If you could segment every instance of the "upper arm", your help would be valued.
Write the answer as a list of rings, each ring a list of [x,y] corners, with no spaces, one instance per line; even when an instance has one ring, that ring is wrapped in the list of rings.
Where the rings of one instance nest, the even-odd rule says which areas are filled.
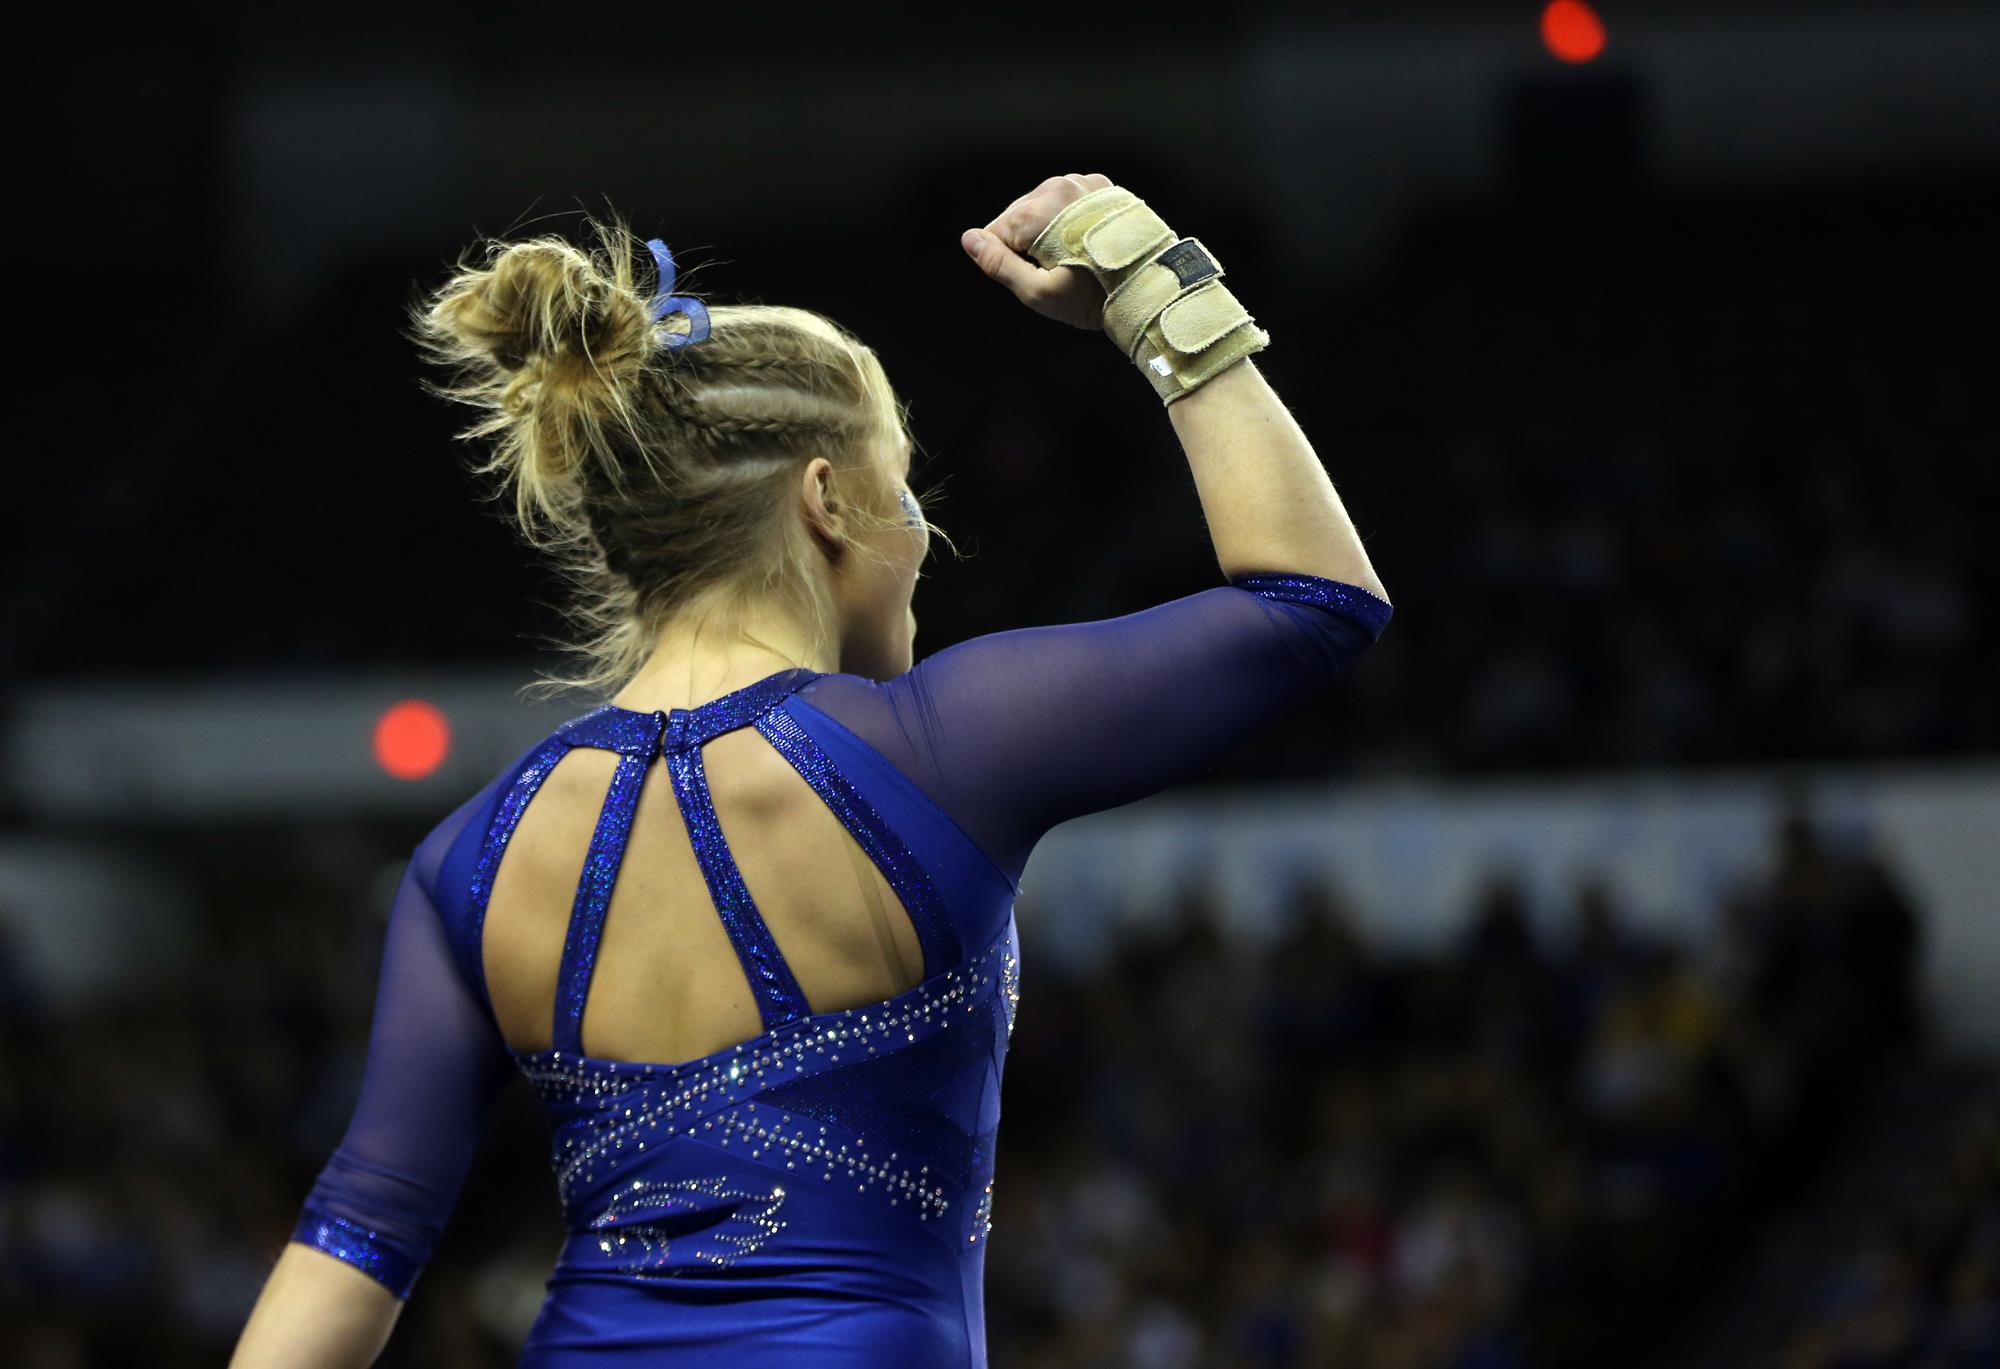
[[[440,852],[455,830],[449,822],[427,838],[401,879],[388,921],[362,1086],[347,1132],[308,1197],[293,1239],[345,1261],[405,1297],[440,1234],[477,1148],[492,1104],[512,1072],[512,1059],[449,943],[431,888]]]
[[[1038,837],[1061,821],[1135,800],[1201,773],[1243,737],[1323,689],[1380,634],[1390,607],[1362,589],[1311,576],[1257,574],[1120,618],[987,634],[941,651],[876,690],[877,701],[830,699],[833,711],[909,774],[1016,881]]]

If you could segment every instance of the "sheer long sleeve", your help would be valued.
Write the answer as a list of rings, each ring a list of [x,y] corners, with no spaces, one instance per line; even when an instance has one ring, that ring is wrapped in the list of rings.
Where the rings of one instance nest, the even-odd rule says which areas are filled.
[[[513,1069],[504,1043],[453,954],[434,898],[439,862],[476,803],[468,803],[420,843],[398,887],[388,923],[363,1081],[349,1127],[306,1200],[293,1239],[350,1263],[405,1297],[428,1259],[461,1188],[493,1104]]]
[[[813,682],[807,698],[892,760],[975,841],[1016,885],[1038,838],[1064,820],[1134,801],[1202,773],[1249,733],[1317,696],[1379,637],[1392,612],[1388,603],[1357,587],[1306,574],[1260,573],[1234,577],[1231,583],[1115,619],[1006,631],[971,639],[930,656],[902,675],[878,685],[841,674]]]

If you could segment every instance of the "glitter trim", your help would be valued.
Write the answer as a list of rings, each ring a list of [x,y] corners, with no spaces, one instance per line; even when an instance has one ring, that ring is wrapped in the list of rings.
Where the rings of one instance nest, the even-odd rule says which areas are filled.
[[[871,1005],[804,1018],[730,1048],[681,1064],[611,1060],[558,1051],[515,1053],[516,1064],[546,1106],[573,1113],[552,1126],[553,1162],[558,1188],[566,1209],[591,1185],[611,1176],[623,1162],[637,1162],[678,1136],[712,1135],[719,1123],[727,1130],[732,1124],[726,1114],[774,1085],[841,1069],[843,1064],[895,1053],[961,1024],[1003,990],[1015,943],[1010,930],[974,959],[898,996]]]
[[[559,733],[545,741],[522,768],[489,824],[468,890],[468,917],[469,970],[474,976],[481,998],[486,1000],[491,1011],[483,967],[483,925],[497,870],[507,844],[526,807],[553,768],[570,749],[570,743]]]
[[[802,666],[773,675],[689,710],[674,709],[667,717],[667,734],[661,745],[668,752],[697,749],[718,736],[750,724],[780,704],[784,698],[817,677],[818,673]]]
[[[1253,573],[1232,578],[1231,584],[1271,600],[1306,604],[1328,609],[1352,620],[1369,632],[1371,640],[1378,639],[1392,617],[1393,607],[1375,595],[1358,587],[1317,576],[1282,573]]]
[[[964,953],[935,883],[896,832],[842,774],[830,758],[787,712],[777,708],[757,720],[756,729],[805,779],[882,872],[909,915],[921,946],[926,979],[958,961]]]
[[[292,1240],[337,1258],[384,1284],[399,1299],[407,1299],[423,1263],[401,1252],[376,1232],[344,1218],[308,1207],[304,1209],[295,1227]]]
[[[650,756],[658,748],[667,716],[660,712],[637,712],[606,704],[558,728],[558,734],[574,745],[614,751],[627,756]]]
[[[552,1045],[557,1049],[580,1050],[582,1019],[606,915],[650,758],[644,755],[623,754],[616,765],[584,864],[562,954],[555,1005]]]
[[[672,752],[700,746],[716,737],[750,723],[820,674],[799,666],[768,676],[690,709],[638,712],[607,703],[562,725],[557,734],[573,745],[585,745],[632,755],[651,755],[657,750]]]
[[[767,1031],[809,1015],[809,1003],[785,963],[730,854],[705,777],[702,753],[696,744],[668,755],[667,764],[689,837],[719,917],[744,970]]]

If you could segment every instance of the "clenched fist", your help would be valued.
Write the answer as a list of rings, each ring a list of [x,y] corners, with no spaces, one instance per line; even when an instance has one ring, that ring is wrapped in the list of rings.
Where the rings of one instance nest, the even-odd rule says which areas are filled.
[[[1103,288],[1089,270],[1074,265],[1045,270],[1023,254],[1060,211],[1084,195],[1114,184],[1104,174],[1071,174],[1051,177],[1011,204],[983,228],[968,229],[962,236],[962,246],[981,270],[1035,312],[1078,328],[1100,330],[1105,299]]]

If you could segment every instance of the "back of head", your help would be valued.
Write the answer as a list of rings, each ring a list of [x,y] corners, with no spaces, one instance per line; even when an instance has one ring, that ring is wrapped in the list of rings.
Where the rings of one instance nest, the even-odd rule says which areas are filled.
[[[709,306],[710,335],[695,344],[669,349],[651,309],[655,272],[629,228],[615,219],[585,221],[596,241],[586,251],[555,235],[481,245],[412,310],[415,340],[427,357],[449,369],[450,380],[426,388],[481,411],[459,436],[491,445],[474,469],[497,478],[525,538],[552,558],[572,585],[582,670],[548,684],[609,695],[642,666],[666,620],[694,605],[722,610],[776,596],[830,637],[833,632],[811,541],[793,512],[802,470],[815,455],[828,458],[847,513],[865,528],[875,517],[873,445],[902,427],[903,412],[873,351],[833,321],[806,309],[755,304]]]

